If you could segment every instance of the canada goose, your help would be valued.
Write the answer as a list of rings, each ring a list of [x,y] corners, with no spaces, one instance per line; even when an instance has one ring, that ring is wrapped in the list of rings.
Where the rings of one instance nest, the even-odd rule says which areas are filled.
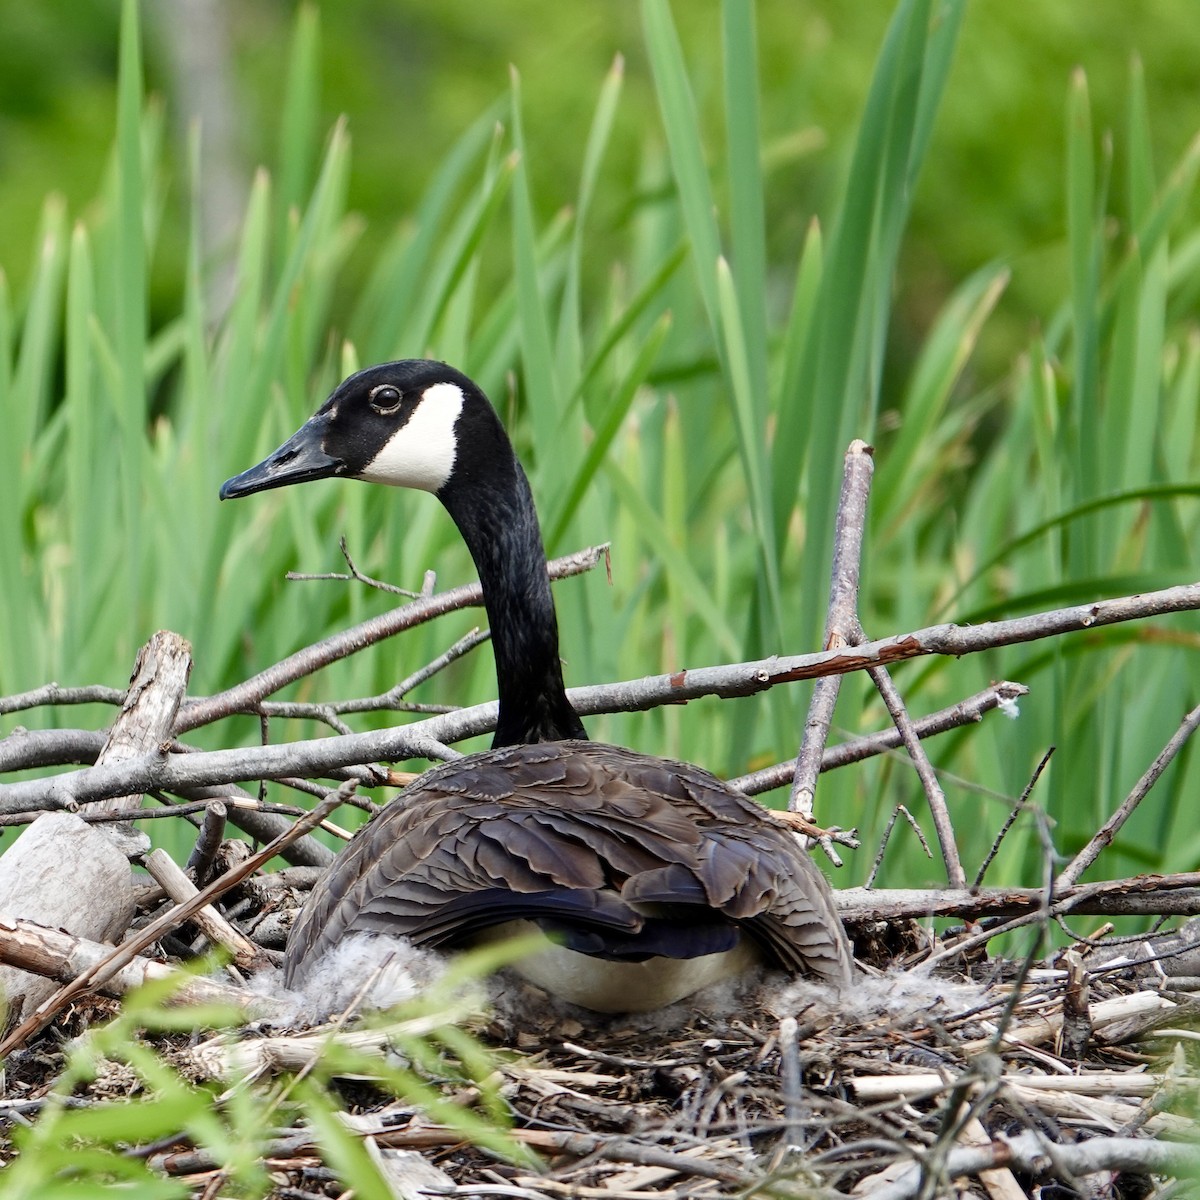
[[[346,379],[311,419],[266,460],[223,484],[221,499],[335,475],[434,492],[457,524],[478,569],[491,628],[499,695],[499,721],[492,749],[431,768],[357,834],[315,888],[291,932],[285,958],[285,984],[300,982],[317,958],[351,932],[402,934],[419,946],[453,948],[537,929],[548,935],[547,947],[516,967],[528,979],[564,999],[598,1011],[646,1011],[664,1006],[760,962],[842,985],[853,976],[849,947],[824,877],[794,836],[754,802],[700,768],[591,742],[566,696],[560,664],[556,617],[532,494],[504,428],[482,391],[462,373],[439,361],[405,360],[367,368]]]

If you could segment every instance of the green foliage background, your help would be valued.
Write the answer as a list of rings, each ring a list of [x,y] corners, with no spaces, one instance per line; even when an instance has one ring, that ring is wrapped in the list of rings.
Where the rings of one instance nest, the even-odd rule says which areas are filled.
[[[429,352],[462,365],[500,405],[530,470],[552,552],[610,539],[615,569],[558,587],[569,682],[590,682],[817,646],[843,448],[856,435],[878,446],[862,610],[870,634],[1022,613],[1196,578],[1200,272],[1193,5],[1092,0],[1037,6],[958,2],[627,4],[369,2],[298,9],[247,2],[229,9],[242,161],[259,164],[228,247],[200,238],[204,150],[187,134],[161,47],[163,5],[54,0],[33,7],[4,0],[0,64],[0,478],[0,696],[57,681],[120,684],[143,640],[165,625],[193,642],[196,695],[223,687],[389,601],[365,588],[283,583],[286,569],[335,569],[342,532],[363,569],[413,587],[431,565],[448,585],[473,573],[450,522],[432,499],[331,483],[219,506],[218,483],[268,452],[358,363]],[[932,745],[971,873],[1047,746],[1059,748],[1037,791],[1059,852],[1074,851],[1127,792],[1196,700],[1197,617],[1189,614],[965,659],[908,664],[895,672],[914,713],[925,713],[1004,677],[1031,685],[1018,721],[995,717]],[[236,1086],[223,1099],[183,1081],[136,1037],[173,1019],[152,993],[76,1045],[57,1094],[19,1140],[5,1195],[68,1196],[126,1179],[150,1196],[185,1192],[119,1147],[180,1128],[217,1157],[241,1195],[268,1192],[257,1146],[275,1127],[307,1119],[334,1170],[361,1195],[385,1194],[378,1173],[332,1116],[323,1070],[298,1089]],[[593,720],[592,734],[734,773],[793,754],[808,693],[800,687],[761,698]],[[1093,874],[1195,867],[1195,755],[1185,749]],[[893,805],[923,806],[911,769],[893,757],[824,777],[818,815],[864,833],[841,881],[861,881]],[[465,612],[329,669],[291,691],[308,699],[379,692],[448,645],[478,618]],[[103,1058],[123,1060],[142,1082],[139,1099],[70,1112],[64,1098]],[[988,881],[1041,882],[1041,847],[1030,819],[1020,819]],[[467,704],[492,694],[486,652],[442,675],[416,698]],[[452,1022],[409,1051],[436,1076],[445,1050],[476,1080],[488,1067]],[[880,883],[942,881],[903,826],[890,845]],[[865,680],[849,679],[838,709],[839,736],[887,724]],[[111,712],[59,709],[9,715],[2,725],[106,726]],[[195,735],[203,746],[257,737],[257,723],[244,718]],[[387,1083],[419,1103],[435,1103],[414,1077]],[[474,1120],[466,1136],[499,1139]]]
[[[214,690],[388,601],[358,589],[282,584],[285,569],[333,569],[343,531],[363,568],[413,587],[431,564],[449,584],[471,574],[465,554],[436,504],[338,485],[218,507],[216,485],[278,443],[350,367],[387,357],[431,352],[473,372],[506,414],[532,473],[552,553],[603,539],[615,543],[614,581],[579,580],[558,589],[571,683],[812,648],[819,638],[841,451],[853,435],[878,446],[863,616],[871,634],[1026,611],[1191,579],[1198,343],[1192,15],[1186,3],[1143,5],[1133,29],[1123,5],[783,4],[475,5],[415,2],[295,9],[247,3],[229,11],[243,161],[262,162],[229,247],[203,246],[197,228],[205,150],[188,134],[162,48],[161,9],[147,8],[145,37],[109,3],[4,7],[2,306],[0,310],[7,500],[0,524],[8,593],[0,625],[0,692],[59,682],[119,682],[148,633],[170,625],[194,643],[194,692]],[[1186,618],[897,672],[915,712],[928,711],[1003,676],[1034,687],[1022,717],[946,738],[935,750],[973,863],[1047,746],[1059,749],[1040,791],[1064,852],[1079,844],[1138,777],[1191,702],[1195,620]],[[593,734],[735,773],[792,753],[807,696],[801,688],[766,699],[596,720]],[[1191,765],[1185,756],[1104,863],[1105,873],[1193,865],[1199,848],[1185,802]],[[869,847],[896,801],[918,802],[909,770],[889,760],[827,778],[818,803],[824,820],[860,825]],[[475,619],[467,613],[304,683],[303,697],[378,691],[446,644]],[[429,685],[422,699],[468,703],[491,692],[486,654]],[[852,679],[838,710],[842,733],[885,724],[867,685]],[[885,867],[888,883],[936,879],[939,872],[900,834]],[[1037,843],[1027,822],[995,869],[997,878],[1030,880]],[[211,279],[228,262],[235,278],[229,307],[212,299]],[[256,736],[248,720],[197,741]],[[81,714],[40,712],[26,722],[76,723]]]

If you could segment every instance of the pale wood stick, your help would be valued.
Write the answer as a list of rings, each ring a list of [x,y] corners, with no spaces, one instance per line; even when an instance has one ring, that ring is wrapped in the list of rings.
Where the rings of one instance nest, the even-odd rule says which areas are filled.
[[[169,631],[159,631],[139,650],[130,684],[120,712],[113,724],[97,762],[113,764],[141,756],[170,740],[177,713],[185,693],[192,666],[191,647],[182,637]],[[97,805],[103,811],[135,810],[141,806],[141,791],[125,795],[106,798]]]
[[[271,964],[270,956],[237,929],[213,905],[205,905],[192,915],[191,920],[197,924],[213,944],[222,946],[229,950],[238,968],[253,972]],[[199,890],[164,849],[154,849],[146,859],[146,869],[176,904],[188,901],[198,894]]]
[[[823,645],[824,650],[840,650],[850,643],[858,620],[857,612],[862,550],[868,497],[873,473],[873,448],[860,440],[854,440],[845,454],[843,477],[836,518],[834,551],[827,616]],[[816,783],[841,683],[841,675],[829,675],[815,684],[797,758],[788,809],[812,818]]]

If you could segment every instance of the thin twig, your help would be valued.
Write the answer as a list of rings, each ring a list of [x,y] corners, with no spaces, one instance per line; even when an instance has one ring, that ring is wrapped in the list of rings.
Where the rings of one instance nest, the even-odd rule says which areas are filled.
[[[36,689],[0,698],[0,716],[40,707],[97,703],[119,707],[124,701],[127,691],[98,685],[75,687],[63,687],[54,681]]]
[[[235,712],[251,709],[280,688],[383,639],[448,612],[482,604],[482,588],[477,582],[434,595],[420,598],[300,650],[233,688],[183,707],[176,725],[176,733],[180,734]],[[559,579],[590,570],[602,560],[606,547],[590,547],[547,564],[550,578]]]
[[[964,887],[966,881],[945,796],[931,764],[909,718],[899,693],[885,669],[879,666],[870,668],[868,672],[904,741],[907,750],[923,786],[930,812],[939,841],[948,881],[952,887]]]
[[[1059,874],[1056,882],[1059,887],[1074,883],[1109,844],[1123,825],[1200,724],[1200,705],[1189,712],[1177,731],[1144,774],[1121,805]]]
[[[346,536],[342,534],[339,538],[339,548],[348,567],[349,574],[335,573],[313,573],[287,572],[285,578],[289,581],[357,581],[384,592],[417,599],[427,594],[424,590],[419,592],[411,591],[383,581],[376,580],[360,572],[349,553]]]
[[[1022,684],[1004,681],[913,722],[913,729],[917,737],[924,739],[982,720],[984,714],[995,709],[1010,711],[1015,702],[1029,693],[1029,689]],[[858,762],[903,746],[900,731],[893,725],[887,729],[854,738],[824,749],[820,769],[822,773]],[[792,782],[798,760],[794,758],[729,780],[729,785],[750,795],[757,795]]]
[[[883,860],[889,840],[899,816],[903,816],[910,827],[914,832],[927,858],[933,860],[933,855],[919,824],[905,805],[898,803],[893,810],[881,837],[880,844],[864,885],[865,889],[872,889]]]
[[[1004,839],[1020,813],[1025,810],[1030,796],[1040,777],[1055,751],[1055,747],[1051,746],[1042,757],[1017,801],[1012,807],[1004,823],[994,839],[990,848],[979,868],[972,884],[972,888],[978,888],[982,883],[988,868],[996,856]]]

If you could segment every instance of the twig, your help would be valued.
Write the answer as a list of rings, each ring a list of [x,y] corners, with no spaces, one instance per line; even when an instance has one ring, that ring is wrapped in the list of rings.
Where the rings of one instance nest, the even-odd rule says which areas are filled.
[[[407,693],[471,651],[490,639],[490,631],[477,628],[472,630],[425,666],[414,672],[387,692],[375,696],[340,702],[330,706],[334,712],[345,713],[402,709],[401,700]],[[424,706],[430,711],[450,712],[455,710],[444,707]],[[417,706],[409,706],[410,711]]]
[[[982,720],[984,714],[997,708],[1008,711],[1016,701],[1030,692],[1023,684],[1005,681],[996,684],[961,701],[913,722],[913,730],[919,738],[925,739]],[[899,748],[903,743],[900,731],[893,726],[885,730],[857,737],[824,749],[819,770],[823,773]],[[757,795],[792,782],[798,760],[794,758],[729,780],[729,785],[750,795]]]
[[[1112,840],[1186,742],[1200,725],[1200,705],[1188,713],[1180,727],[1141,778],[1121,805],[1060,873],[1056,881],[1056,887],[1074,883]]]
[[[979,888],[986,874],[988,868],[996,856],[1005,837],[1020,813],[1024,810],[1036,784],[1055,751],[1055,747],[1051,746],[1042,757],[1017,801],[1012,807],[1004,823],[998,832],[976,875],[972,884],[972,888]]]
[[[482,588],[477,582],[433,596],[424,597],[387,612],[303,649],[228,690],[184,706],[177,721],[176,733],[180,734],[236,712],[252,710],[264,699],[282,687],[383,639],[448,612],[482,604]],[[594,568],[603,557],[606,546],[588,548],[548,563],[551,579],[565,578]]]
[[[948,881],[952,887],[964,887],[966,881],[944,793],[921,743],[914,730],[898,690],[883,667],[877,666],[867,670],[895,723],[923,786],[930,812],[939,841]]]
[[[933,860],[932,852],[918,823],[905,805],[898,803],[892,812],[880,840],[880,845],[864,885],[865,890],[872,889],[883,859],[898,817],[903,816],[910,827],[914,832],[927,858]]]
[[[426,591],[414,592],[383,581],[376,580],[360,572],[354,562],[348,549],[346,536],[342,534],[339,538],[339,548],[348,567],[349,574],[336,573],[304,573],[289,571],[285,577],[288,581],[347,581],[354,580],[390,594],[394,594],[416,599],[428,594]]]
[[[282,847],[318,826],[340,802],[342,788],[338,793],[324,801],[282,835],[241,862],[190,899],[175,906],[130,936],[103,960],[66,985],[41,1005],[0,1043],[0,1059],[5,1058],[48,1024],[58,1012],[77,996],[100,985],[165,933],[174,929],[204,906],[241,882],[278,853]],[[351,780],[342,787],[352,789],[356,784]]]
[[[873,448],[857,439],[850,444],[845,456],[843,477],[836,517],[834,550],[827,615],[823,644],[825,650],[838,649],[847,645],[858,622],[857,610],[862,548],[868,498],[873,471]],[[840,674],[820,679],[815,685],[798,754],[788,809],[812,817],[815,788],[841,682]]]
[[[40,707],[97,703],[116,707],[123,703],[127,691],[115,688],[97,685],[77,687],[63,687],[54,681],[36,689],[0,698],[0,716]]]

